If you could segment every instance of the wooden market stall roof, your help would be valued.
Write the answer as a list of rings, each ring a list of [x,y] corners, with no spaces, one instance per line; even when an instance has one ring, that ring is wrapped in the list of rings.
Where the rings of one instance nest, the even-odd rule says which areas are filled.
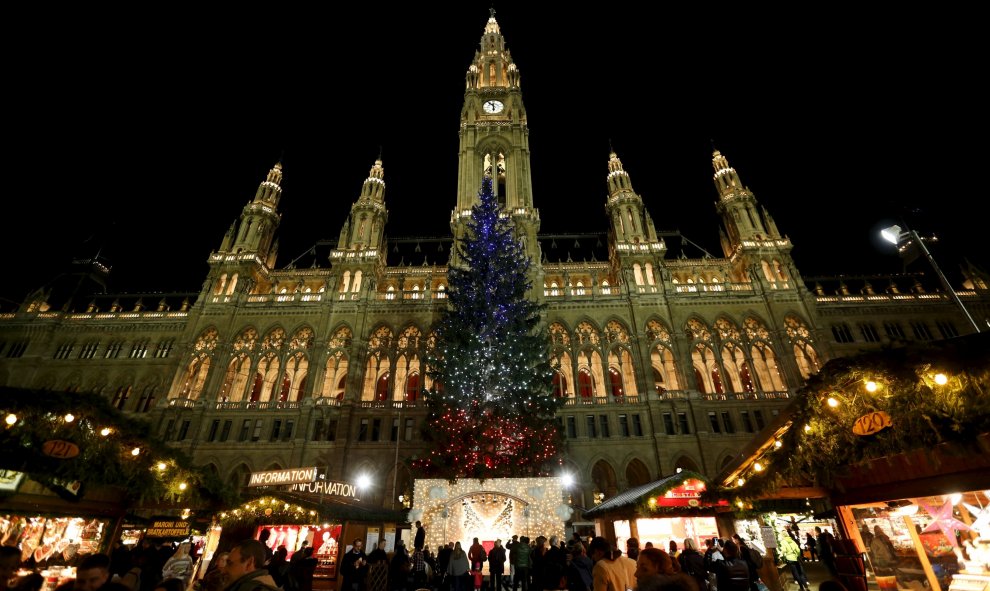
[[[626,490],[590,509],[584,512],[584,518],[597,518],[617,512],[632,512],[643,503],[645,499],[653,495],[661,495],[691,479],[700,481],[707,484],[707,480],[698,473],[687,471],[682,471],[675,474],[663,477],[656,481]],[[692,512],[698,510],[693,507],[685,509]]]
[[[750,499],[825,496],[847,503],[888,496],[897,487],[903,496],[917,496],[928,490],[951,492],[990,486],[990,332],[934,342],[918,343],[831,360],[799,390],[793,402],[745,448],[738,458],[724,469],[710,493],[733,499]],[[910,495],[903,486],[913,482]]]

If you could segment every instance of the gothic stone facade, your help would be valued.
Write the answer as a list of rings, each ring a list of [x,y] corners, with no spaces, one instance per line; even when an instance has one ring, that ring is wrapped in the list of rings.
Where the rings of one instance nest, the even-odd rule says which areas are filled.
[[[607,161],[607,251],[600,260],[552,262],[547,252],[554,238],[539,236],[540,217],[532,196],[527,120],[517,70],[493,16],[467,74],[461,121],[458,196],[450,221],[453,237],[462,237],[483,176],[491,174],[499,198],[533,260],[534,297],[546,302],[552,354],[561,363],[554,387],[566,401],[558,416],[567,437],[565,466],[579,481],[575,504],[584,505],[683,468],[714,476],[786,404],[807,377],[830,358],[902,340],[950,337],[970,327],[946,293],[928,292],[910,277],[843,279],[834,292],[825,279],[803,279],[790,256],[792,245],[720,152],[712,158],[724,257],[666,258],[666,244],[616,153]],[[211,269],[199,294],[159,296],[101,296],[56,310],[49,292],[34,293],[16,312],[0,315],[0,385],[102,393],[121,410],[148,418],[161,436],[225,478],[242,484],[249,471],[315,465],[328,467],[330,477],[349,481],[362,472],[372,477],[375,501],[387,506],[413,489],[406,461],[426,452],[419,430],[425,414],[421,393],[431,385],[421,363],[437,316],[445,305],[446,260],[413,265],[387,261],[385,180],[382,161],[376,161],[327,260],[310,268],[275,268],[283,168],[276,164],[210,257]],[[959,294],[977,318],[987,317],[986,281],[974,274]]]

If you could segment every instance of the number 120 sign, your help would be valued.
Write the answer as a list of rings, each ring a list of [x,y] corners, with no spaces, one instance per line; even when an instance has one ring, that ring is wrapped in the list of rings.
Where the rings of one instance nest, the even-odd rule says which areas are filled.
[[[42,446],[42,453],[48,456],[60,459],[69,459],[78,456],[80,452],[78,446],[71,442],[60,440],[48,440]]]
[[[866,436],[871,435],[892,426],[891,418],[886,412],[878,411],[863,416],[856,420],[852,429],[853,433],[860,436]]]

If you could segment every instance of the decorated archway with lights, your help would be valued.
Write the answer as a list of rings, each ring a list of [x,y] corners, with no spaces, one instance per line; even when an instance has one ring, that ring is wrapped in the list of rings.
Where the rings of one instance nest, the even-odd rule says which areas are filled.
[[[435,548],[452,541],[459,541],[467,549],[475,536],[489,551],[497,538],[505,542],[513,535],[536,537],[540,535],[564,537],[564,522],[571,517],[572,509],[565,502],[565,485],[563,477],[540,477],[536,478],[502,478],[485,480],[461,479],[453,483],[443,479],[417,479],[414,485],[414,504],[409,516],[410,522],[422,521],[426,531],[426,545]]]

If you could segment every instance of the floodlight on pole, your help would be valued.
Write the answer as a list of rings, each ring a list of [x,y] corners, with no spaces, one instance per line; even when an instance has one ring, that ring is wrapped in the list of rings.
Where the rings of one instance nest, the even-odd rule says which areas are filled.
[[[923,253],[938,276],[943,287],[962,311],[977,333],[981,332],[979,326],[969,312],[941,270],[924,242],[913,229],[894,225],[881,230],[881,236],[899,248],[908,241],[912,241]]]

